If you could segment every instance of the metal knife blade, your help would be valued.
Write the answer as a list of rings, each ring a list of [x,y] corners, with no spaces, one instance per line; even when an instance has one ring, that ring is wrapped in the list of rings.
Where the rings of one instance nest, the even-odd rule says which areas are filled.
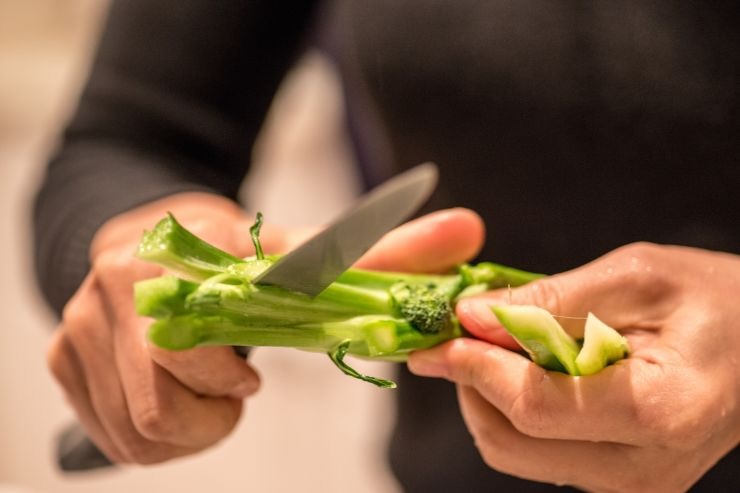
[[[383,183],[361,198],[356,205],[319,233],[283,257],[253,281],[260,284],[269,284],[315,296],[327,287],[365,253],[386,233],[406,219],[423,205],[432,193],[437,183],[438,173],[436,165],[432,163],[423,163]]]

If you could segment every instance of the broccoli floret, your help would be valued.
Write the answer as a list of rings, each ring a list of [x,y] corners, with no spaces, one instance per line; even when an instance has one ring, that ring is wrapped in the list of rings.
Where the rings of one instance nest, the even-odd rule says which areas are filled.
[[[452,321],[452,311],[449,298],[439,290],[436,284],[411,284],[405,281],[401,281],[390,287],[390,292],[396,304],[401,315],[418,331],[425,334],[437,334],[448,328]]]

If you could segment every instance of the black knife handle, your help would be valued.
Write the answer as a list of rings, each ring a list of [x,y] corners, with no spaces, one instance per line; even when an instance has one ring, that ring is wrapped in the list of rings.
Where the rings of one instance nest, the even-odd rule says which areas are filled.
[[[77,423],[72,423],[65,428],[60,434],[57,439],[57,463],[60,469],[65,472],[78,472],[116,466],[98,448],[89,438],[82,427]]]

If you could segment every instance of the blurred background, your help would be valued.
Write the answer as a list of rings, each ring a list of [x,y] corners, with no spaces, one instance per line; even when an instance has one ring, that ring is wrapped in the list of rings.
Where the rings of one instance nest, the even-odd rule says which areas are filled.
[[[248,404],[245,416],[235,433],[215,448],[197,456],[154,467],[129,467],[72,475],[60,473],[55,464],[55,437],[73,418],[45,367],[45,346],[55,322],[36,292],[31,269],[30,203],[46,160],[57,144],[59,133],[74,106],[108,7],[103,0],[0,0],[0,441],[0,492],[115,492],[175,490],[182,492],[220,491],[393,492],[399,489],[386,468],[385,447],[393,420],[393,394],[342,376],[325,357],[291,350],[259,349],[253,359],[263,378],[263,389]],[[262,209],[269,221],[290,226],[317,224],[329,220],[350,203],[358,188],[341,124],[342,108],[332,67],[317,54],[308,54],[283,85],[256,149],[256,166],[244,192],[249,210]],[[359,369],[391,377],[393,367],[358,362]],[[285,203],[285,197],[295,197],[295,203]]]

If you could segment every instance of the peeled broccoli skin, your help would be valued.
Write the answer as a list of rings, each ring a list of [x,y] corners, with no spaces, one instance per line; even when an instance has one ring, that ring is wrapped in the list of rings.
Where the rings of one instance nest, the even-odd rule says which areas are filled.
[[[461,293],[508,285],[516,286],[542,276],[488,263],[461,266],[457,272],[447,275],[429,275],[349,269],[316,297],[274,286],[258,284],[251,281],[280,257],[262,255],[258,237],[259,220],[252,232],[258,257],[243,260],[223,252],[193,235],[180,225],[172,215],[168,215],[150,232],[145,233],[137,253],[138,258],[165,266],[174,274],[138,282],[135,287],[137,313],[155,319],[149,331],[149,338],[155,344],[166,349],[179,350],[205,345],[262,346],[282,346],[326,353],[344,373],[382,387],[395,387],[393,382],[360,374],[344,362],[344,355],[403,362],[411,351],[430,347],[463,334],[454,312],[454,302]]]

